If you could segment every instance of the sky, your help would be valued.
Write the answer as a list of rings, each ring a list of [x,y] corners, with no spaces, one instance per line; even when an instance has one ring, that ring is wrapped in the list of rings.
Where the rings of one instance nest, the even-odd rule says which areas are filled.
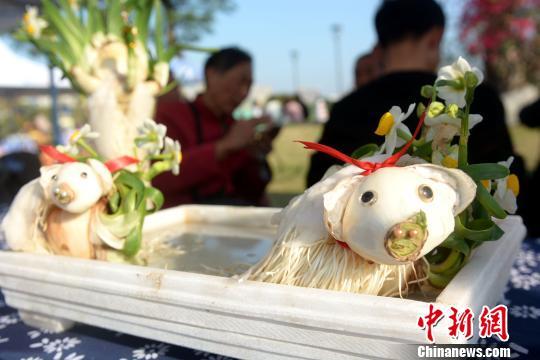
[[[255,83],[271,86],[273,90],[291,92],[294,88],[291,51],[295,50],[298,54],[298,79],[301,88],[315,89],[325,93],[331,93],[337,91],[335,40],[331,25],[339,24],[341,28],[339,46],[341,51],[342,91],[352,87],[352,72],[354,60],[359,54],[369,51],[375,43],[375,34],[372,20],[379,2],[375,0],[339,0],[335,1],[307,0],[275,0],[271,1],[251,0],[236,0],[236,10],[229,14],[219,14],[215,23],[213,33],[203,37],[199,44],[212,47],[236,45],[248,50],[254,57]],[[185,59],[188,63],[201,64],[206,56],[201,54],[185,53]]]
[[[202,36],[198,45],[210,47],[238,46],[250,52],[254,59],[254,74],[255,84],[271,88],[275,92],[294,92],[294,87],[291,51],[296,51],[298,55],[298,78],[300,88],[319,92],[325,95],[335,96],[351,90],[353,83],[353,65],[357,56],[370,50],[375,44],[374,16],[380,0],[234,0],[237,9],[229,13],[219,13],[213,26],[213,32]],[[0,41],[0,86],[48,86],[48,75],[46,67],[42,64],[13,52],[4,41]],[[186,52],[181,60],[174,63],[174,70],[182,76],[200,74],[207,54]],[[338,44],[340,50],[341,85],[339,88],[336,71],[336,41],[331,27],[337,23],[341,29]],[[443,2],[451,24],[455,11],[456,0]]]

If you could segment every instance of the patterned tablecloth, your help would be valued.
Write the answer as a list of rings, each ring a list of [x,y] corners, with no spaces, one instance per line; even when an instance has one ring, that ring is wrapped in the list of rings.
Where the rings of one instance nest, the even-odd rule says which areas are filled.
[[[53,334],[43,330],[29,327],[22,323],[15,310],[7,306],[2,295],[0,295],[0,360],[7,360],[108,360],[198,359],[219,360],[231,359],[224,356],[167,344],[84,325],[78,325],[71,330],[60,334]],[[525,359],[540,359],[540,239],[528,239],[524,243],[517,259],[511,271],[511,276],[501,303],[508,305],[509,315],[508,319],[510,339],[507,345],[512,349],[512,358]],[[491,337],[486,343],[494,346],[498,343]]]

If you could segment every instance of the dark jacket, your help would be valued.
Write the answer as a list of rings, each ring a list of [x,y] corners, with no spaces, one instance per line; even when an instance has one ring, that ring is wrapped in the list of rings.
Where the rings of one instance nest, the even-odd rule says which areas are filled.
[[[359,147],[368,143],[374,143],[380,145],[384,142],[384,138],[374,134],[381,116],[396,104],[405,112],[411,103],[426,102],[420,95],[420,90],[423,85],[432,85],[436,78],[435,74],[422,72],[397,72],[386,75],[367,84],[357,89],[335,104],[331,112],[330,119],[326,124],[321,138],[319,142],[337,149],[346,154],[350,154]],[[487,85],[483,84],[476,89],[475,98],[470,112],[483,115],[483,121],[472,129],[469,141],[469,163],[494,162],[505,160],[514,153],[509,133],[505,121],[505,115],[503,105],[495,90]],[[324,173],[331,165],[340,164],[340,161],[322,153],[315,153],[312,157],[307,182],[309,186],[320,180]],[[404,122],[413,131],[418,120],[416,116],[412,115]],[[518,173],[523,171],[521,159],[517,159],[515,163]]]

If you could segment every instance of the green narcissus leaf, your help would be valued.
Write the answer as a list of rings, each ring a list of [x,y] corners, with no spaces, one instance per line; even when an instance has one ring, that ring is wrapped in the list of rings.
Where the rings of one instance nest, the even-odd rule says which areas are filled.
[[[106,3],[106,11],[107,29],[108,33],[118,36],[120,38],[122,38],[122,31],[124,24],[121,13],[122,11],[122,1],[118,0],[106,0],[105,5]]]
[[[97,0],[89,0],[87,9],[88,23],[88,28],[90,35],[90,39],[93,34],[101,32],[101,33],[105,33],[105,27],[103,15],[102,11],[99,8]]]
[[[155,20],[155,38],[156,54],[156,58],[158,62],[165,61],[164,38],[164,25],[163,8],[160,0],[154,0]]]
[[[475,181],[477,188],[477,192],[476,197],[489,214],[499,219],[504,219],[507,215],[506,213],[496,201],[482,184],[480,181]]]
[[[115,213],[119,210],[120,202],[121,201],[120,194],[118,191],[115,191],[108,199],[108,205],[111,212],[112,213],[114,214]]]
[[[457,263],[461,264],[461,261],[464,259],[463,254],[456,250],[452,250],[449,254],[442,262],[435,264],[430,264],[430,272],[441,274],[444,273],[449,273],[449,271],[455,268]]]
[[[140,221],[138,225],[130,232],[126,238],[126,242],[122,251],[126,256],[131,257],[137,254],[138,251],[140,250],[142,237],[142,221]]]
[[[436,288],[440,289],[444,289],[453,278],[453,275],[439,274],[430,272],[428,275],[428,280],[430,284]]]
[[[59,0],[60,7],[62,8],[64,16],[63,15],[64,20],[69,28],[73,31],[75,35],[81,43],[85,42],[89,39],[88,34],[88,29],[84,26],[79,18],[70,4],[68,0]]]
[[[457,233],[464,238],[474,241],[491,241],[499,239],[505,232],[499,227],[490,219],[476,219],[469,222],[466,227],[462,224],[460,219],[456,216],[456,223],[455,228]]]
[[[376,153],[379,149],[378,145],[371,143],[372,144],[367,144],[362,146],[358,148],[352,153],[351,157],[357,159],[359,159],[365,157],[370,156]]]
[[[419,157],[431,163],[432,151],[433,153],[432,146],[432,142],[430,141],[419,146],[415,147],[412,153],[413,156]]]
[[[125,237],[130,233],[133,228],[137,226],[140,219],[140,214],[135,211],[132,211],[114,215],[108,215],[104,214],[100,216],[100,220],[107,228],[112,234],[119,238]]]
[[[65,21],[58,9],[50,0],[42,0],[43,12],[44,16],[49,22],[52,27],[56,28],[58,35],[68,44],[71,49],[71,51],[77,59],[81,56],[83,51],[83,47],[80,38],[76,37],[77,29],[70,27],[68,22]]]
[[[509,175],[509,170],[504,166],[499,164],[491,163],[481,163],[479,164],[474,164],[465,166],[462,170],[468,174],[472,178],[476,181],[487,180],[500,179],[505,177]]]
[[[445,260],[440,263],[436,264],[431,264],[429,269],[428,278],[429,282],[434,286],[438,288],[444,288],[452,279],[457,273],[465,264],[466,256],[460,252],[452,249],[450,253]]]
[[[161,191],[153,187],[147,187],[145,190],[145,201],[147,202],[147,207],[145,211],[148,213],[152,213],[160,209],[163,205],[164,201],[164,197]],[[149,208],[148,206],[149,204],[150,206]]]
[[[450,234],[444,242],[439,245],[441,247],[458,251],[465,255],[465,256],[469,256],[471,250],[470,247],[464,237],[461,236],[455,232],[451,234]]]
[[[143,0],[137,2],[137,10],[135,22],[138,32],[138,38],[141,44],[145,44],[145,47],[148,42],[148,29],[150,18],[152,13],[153,1],[151,0]]]

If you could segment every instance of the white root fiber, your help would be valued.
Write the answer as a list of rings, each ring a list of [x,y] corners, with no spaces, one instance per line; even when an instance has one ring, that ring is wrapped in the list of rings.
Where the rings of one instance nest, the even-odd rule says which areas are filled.
[[[402,265],[389,265],[374,263],[363,258],[349,249],[343,248],[331,237],[309,244],[290,243],[286,240],[295,238],[295,230],[289,232],[275,244],[263,261],[251,268],[242,278],[250,280],[259,281],[304,287],[350,292],[363,294],[387,296],[401,296],[406,295],[409,289],[409,285],[423,281],[421,264],[409,263]]]

